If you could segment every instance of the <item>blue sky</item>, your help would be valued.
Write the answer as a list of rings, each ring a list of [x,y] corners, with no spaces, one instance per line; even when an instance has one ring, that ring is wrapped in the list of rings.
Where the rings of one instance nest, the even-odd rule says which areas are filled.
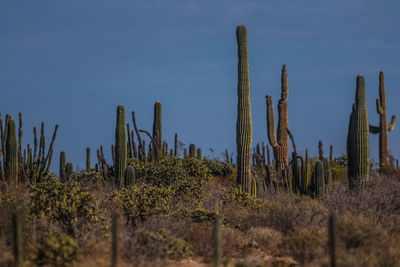
[[[233,0],[229,1],[178,1],[88,0],[49,1],[0,1],[0,58],[1,114],[9,113],[16,119],[18,112],[22,112],[24,121],[24,141],[32,143],[33,138],[32,127],[45,121],[48,140],[56,123],[60,125],[55,145],[56,151],[53,161],[53,170],[58,169],[58,153],[66,150],[67,160],[84,167],[86,146],[90,146],[94,152],[101,144],[106,148],[106,155],[110,158],[110,147],[114,140],[116,106],[122,103],[128,112],[127,117],[130,122],[130,111],[135,111],[139,128],[151,130],[154,101],[161,100],[163,112],[163,136],[172,146],[174,133],[178,133],[180,140],[187,145],[193,142],[203,148],[203,154],[209,154],[210,146],[220,155],[225,148],[235,152],[235,134],[237,94],[237,51],[235,31],[237,25],[242,24],[247,27],[248,35],[253,131],[253,143],[267,141],[265,94],[271,94],[276,108],[280,93],[280,75],[282,63],[287,65],[289,80],[289,124],[301,153],[309,147],[311,154],[316,154],[318,140],[323,140],[327,151],[329,143],[334,145],[334,155],[344,154],[348,122],[355,91],[356,74],[365,75],[370,123],[377,125],[379,118],[375,110],[375,100],[378,96],[378,77],[380,69],[385,71],[387,95],[388,115],[400,115],[400,106],[395,104],[400,98],[400,38],[399,1],[350,0],[330,1],[298,1],[290,0],[268,1]],[[400,157],[400,130],[398,125],[389,136],[390,146],[396,159]],[[378,136],[371,136],[371,158],[378,159]],[[96,160],[93,152],[92,163]]]

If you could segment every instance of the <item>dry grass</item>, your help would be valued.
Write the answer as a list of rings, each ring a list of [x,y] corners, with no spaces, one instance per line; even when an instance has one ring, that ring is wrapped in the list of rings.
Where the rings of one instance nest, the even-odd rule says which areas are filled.
[[[207,214],[212,214],[217,206],[217,212],[223,217],[221,231],[224,262],[228,266],[328,266],[327,221],[330,213],[337,214],[337,259],[339,266],[400,266],[400,180],[398,176],[382,176],[375,174],[363,190],[349,191],[344,181],[336,183],[329,194],[320,199],[313,199],[306,196],[296,196],[283,193],[265,196],[257,200],[249,200],[245,203],[235,200],[222,202],[222,197],[232,188],[234,181],[233,177],[215,178],[206,183],[204,193],[201,198],[181,199],[173,199],[167,214],[156,214],[134,225],[127,223],[118,202],[109,201],[109,197],[115,189],[113,186],[91,185],[89,190],[96,196],[106,226],[111,225],[111,216],[116,213],[121,214],[120,241],[120,254],[121,266],[208,266],[213,254],[213,245],[212,241],[213,225]],[[0,266],[6,266],[12,262],[12,229],[10,223],[10,212],[17,211],[22,214],[24,239],[24,259],[27,266],[33,266],[31,260],[35,253],[35,248],[43,241],[44,233],[61,231],[61,227],[44,219],[34,219],[29,213],[29,192],[26,186],[21,185],[18,189],[11,189],[8,196],[12,200],[0,202]],[[99,222],[98,229],[91,234],[78,236],[74,238],[83,255],[76,266],[109,266],[111,255],[111,238],[110,229]],[[201,217],[195,219],[191,215],[196,209],[204,212],[204,216],[196,215]]]

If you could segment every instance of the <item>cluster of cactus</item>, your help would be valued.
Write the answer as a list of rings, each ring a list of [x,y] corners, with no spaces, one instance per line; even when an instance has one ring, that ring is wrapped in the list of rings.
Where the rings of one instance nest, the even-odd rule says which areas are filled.
[[[238,96],[237,113],[236,133],[237,155],[237,184],[243,192],[247,192],[250,193],[251,189],[251,161],[252,133],[252,120],[251,115],[250,92],[249,70],[247,40],[247,31],[245,26],[241,25],[237,27],[236,33],[238,48],[238,85],[237,92]]]
[[[41,133],[38,147],[38,141],[36,127],[33,127],[34,137],[34,148],[32,149],[30,144],[27,144],[27,149],[22,149],[22,139],[23,135],[22,124],[22,114],[19,112],[19,124],[18,133],[17,131],[15,122],[10,115],[6,114],[4,125],[1,116],[0,117],[1,148],[0,153],[3,159],[3,165],[0,161],[0,179],[15,185],[19,182],[29,182],[33,183],[38,182],[49,173],[53,152],[53,148],[58,128],[58,125],[56,125],[47,153],[46,153],[45,148],[44,123],[41,124]]]
[[[268,145],[265,145],[263,141],[260,146],[260,143],[257,143],[256,147],[253,149],[252,160],[252,165],[258,167],[262,167],[266,165],[267,161],[267,156],[266,151],[270,152],[269,151]]]

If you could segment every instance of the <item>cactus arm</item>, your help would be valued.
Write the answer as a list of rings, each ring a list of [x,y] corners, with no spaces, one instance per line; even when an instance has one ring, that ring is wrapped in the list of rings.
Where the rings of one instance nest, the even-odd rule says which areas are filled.
[[[381,129],[380,131],[380,127],[372,126],[374,125],[369,125],[369,132],[372,134],[376,134],[380,133]]]
[[[394,114],[391,119],[391,121],[388,125],[388,131],[393,131],[395,126],[396,118],[396,117]]]
[[[273,108],[272,97],[268,95],[266,96],[267,112],[267,129],[268,137],[270,144],[273,148],[278,146],[278,145],[275,134],[275,125]]]
[[[294,138],[291,132],[287,127],[286,130],[292,142],[294,152],[297,158],[297,153],[296,146],[294,140]]]
[[[379,99],[376,99],[376,103],[377,113],[381,116],[385,115],[384,114],[384,111],[381,104]]]

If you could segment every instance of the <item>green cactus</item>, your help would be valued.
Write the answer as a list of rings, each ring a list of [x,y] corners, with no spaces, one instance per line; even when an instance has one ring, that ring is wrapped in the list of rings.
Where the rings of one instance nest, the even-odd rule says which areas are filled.
[[[61,151],[60,156],[60,168],[59,172],[60,178],[62,181],[66,179],[66,156],[64,151]]]
[[[397,116],[393,115],[389,124],[387,121],[387,116],[386,95],[384,79],[384,74],[381,70],[379,78],[379,99],[376,99],[376,104],[377,112],[380,118],[380,122],[379,127],[374,127],[376,126],[369,125],[369,132],[373,134],[379,134],[379,165],[381,170],[387,169],[389,165],[389,151],[388,132],[393,130],[395,126],[396,117]]]
[[[246,192],[250,193],[251,189],[251,165],[252,155],[251,151],[252,143],[252,122],[251,113],[250,92],[249,69],[247,39],[247,31],[245,26],[241,25],[237,27],[236,33],[238,48],[238,86],[237,93],[238,97],[237,112],[236,135],[237,153],[237,184],[243,192]]]
[[[202,149],[201,148],[197,148],[197,159],[202,160]]]
[[[8,130],[6,140],[6,152],[4,164],[5,170],[5,175],[6,181],[13,183],[16,185],[18,182],[18,144],[17,139],[16,126],[14,120],[10,119],[8,121]]]
[[[319,160],[322,160],[324,158],[323,153],[323,144],[321,140],[319,140],[318,145],[319,156]]]
[[[159,153],[159,155],[163,155],[162,150],[162,123],[161,114],[162,116],[161,107],[161,103],[158,101],[156,101],[154,105],[154,112],[153,131],[153,137],[155,142],[154,142],[158,149]]]
[[[90,147],[87,147],[86,150],[86,171],[90,171],[91,167],[91,158]]]
[[[281,77],[281,98],[278,104],[278,123],[277,136],[275,136],[275,126],[272,97],[268,95],[266,96],[267,110],[267,120],[268,138],[269,142],[273,149],[275,161],[278,169],[281,170],[285,169],[288,163],[289,135],[288,137],[287,129],[289,129],[288,116],[288,108],[287,99],[289,91],[288,82],[287,72],[285,64],[283,65]]]
[[[349,186],[351,189],[362,185],[363,180],[367,181],[369,177],[369,135],[369,131],[368,116],[366,102],[366,93],[364,77],[361,75],[357,75],[355,102],[353,105],[349,123],[347,139],[348,172]]]
[[[178,135],[179,134],[175,133],[174,140],[174,152],[173,152],[175,157],[179,156],[178,155]]]
[[[111,226],[112,234],[112,251],[111,266],[114,267],[118,267],[119,257],[119,217],[118,215],[114,215],[112,218],[112,228]]]
[[[117,109],[117,119],[115,137],[115,162],[114,166],[115,180],[116,185],[120,187],[124,184],[124,178],[125,170],[127,166],[127,135],[125,119],[125,110],[123,105],[119,105]]]
[[[325,178],[324,165],[322,161],[321,160],[317,160],[315,165],[315,169],[312,178],[312,190],[314,197],[319,197],[324,195],[325,189]]]
[[[330,145],[330,149],[329,160],[331,163],[333,160],[333,145]]]
[[[189,157],[194,158],[196,157],[196,148],[194,143],[191,143],[189,147]]]
[[[214,267],[218,267],[222,266],[222,255],[223,253],[221,245],[221,235],[220,230],[221,226],[220,222],[220,218],[218,214],[215,214],[214,223],[213,242],[214,240],[214,249],[212,265]]]
[[[125,187],[132,185],[134,185],[135,181],[135,171],[133,167],[129,165],[126,169],[125,174],[125,178],[124,183]]]
[[[71,162],[67,162],[65,166],[65,173],[66,181],[67,181],[71,179],[71,175],[73,174],[73,164]]]
[[[184,159],[188,158],[188,152],[187,148],[184,148]]]
[[[325,192],[329,192],[331,188],[332,184],[332,178],[331,174],[330,163],[328,159],[327,158],[323,158],[322,160],[324,168],[325,182]]]
[[[22,256],[22,240],[21,233],[22,235],[21,228],[21,224],[20,219],[18,214],[14,213],[12,215],[13,236],[13,241],[14,249],[13,247],[14,257],[14,266],[18,267],[23,265]]]

